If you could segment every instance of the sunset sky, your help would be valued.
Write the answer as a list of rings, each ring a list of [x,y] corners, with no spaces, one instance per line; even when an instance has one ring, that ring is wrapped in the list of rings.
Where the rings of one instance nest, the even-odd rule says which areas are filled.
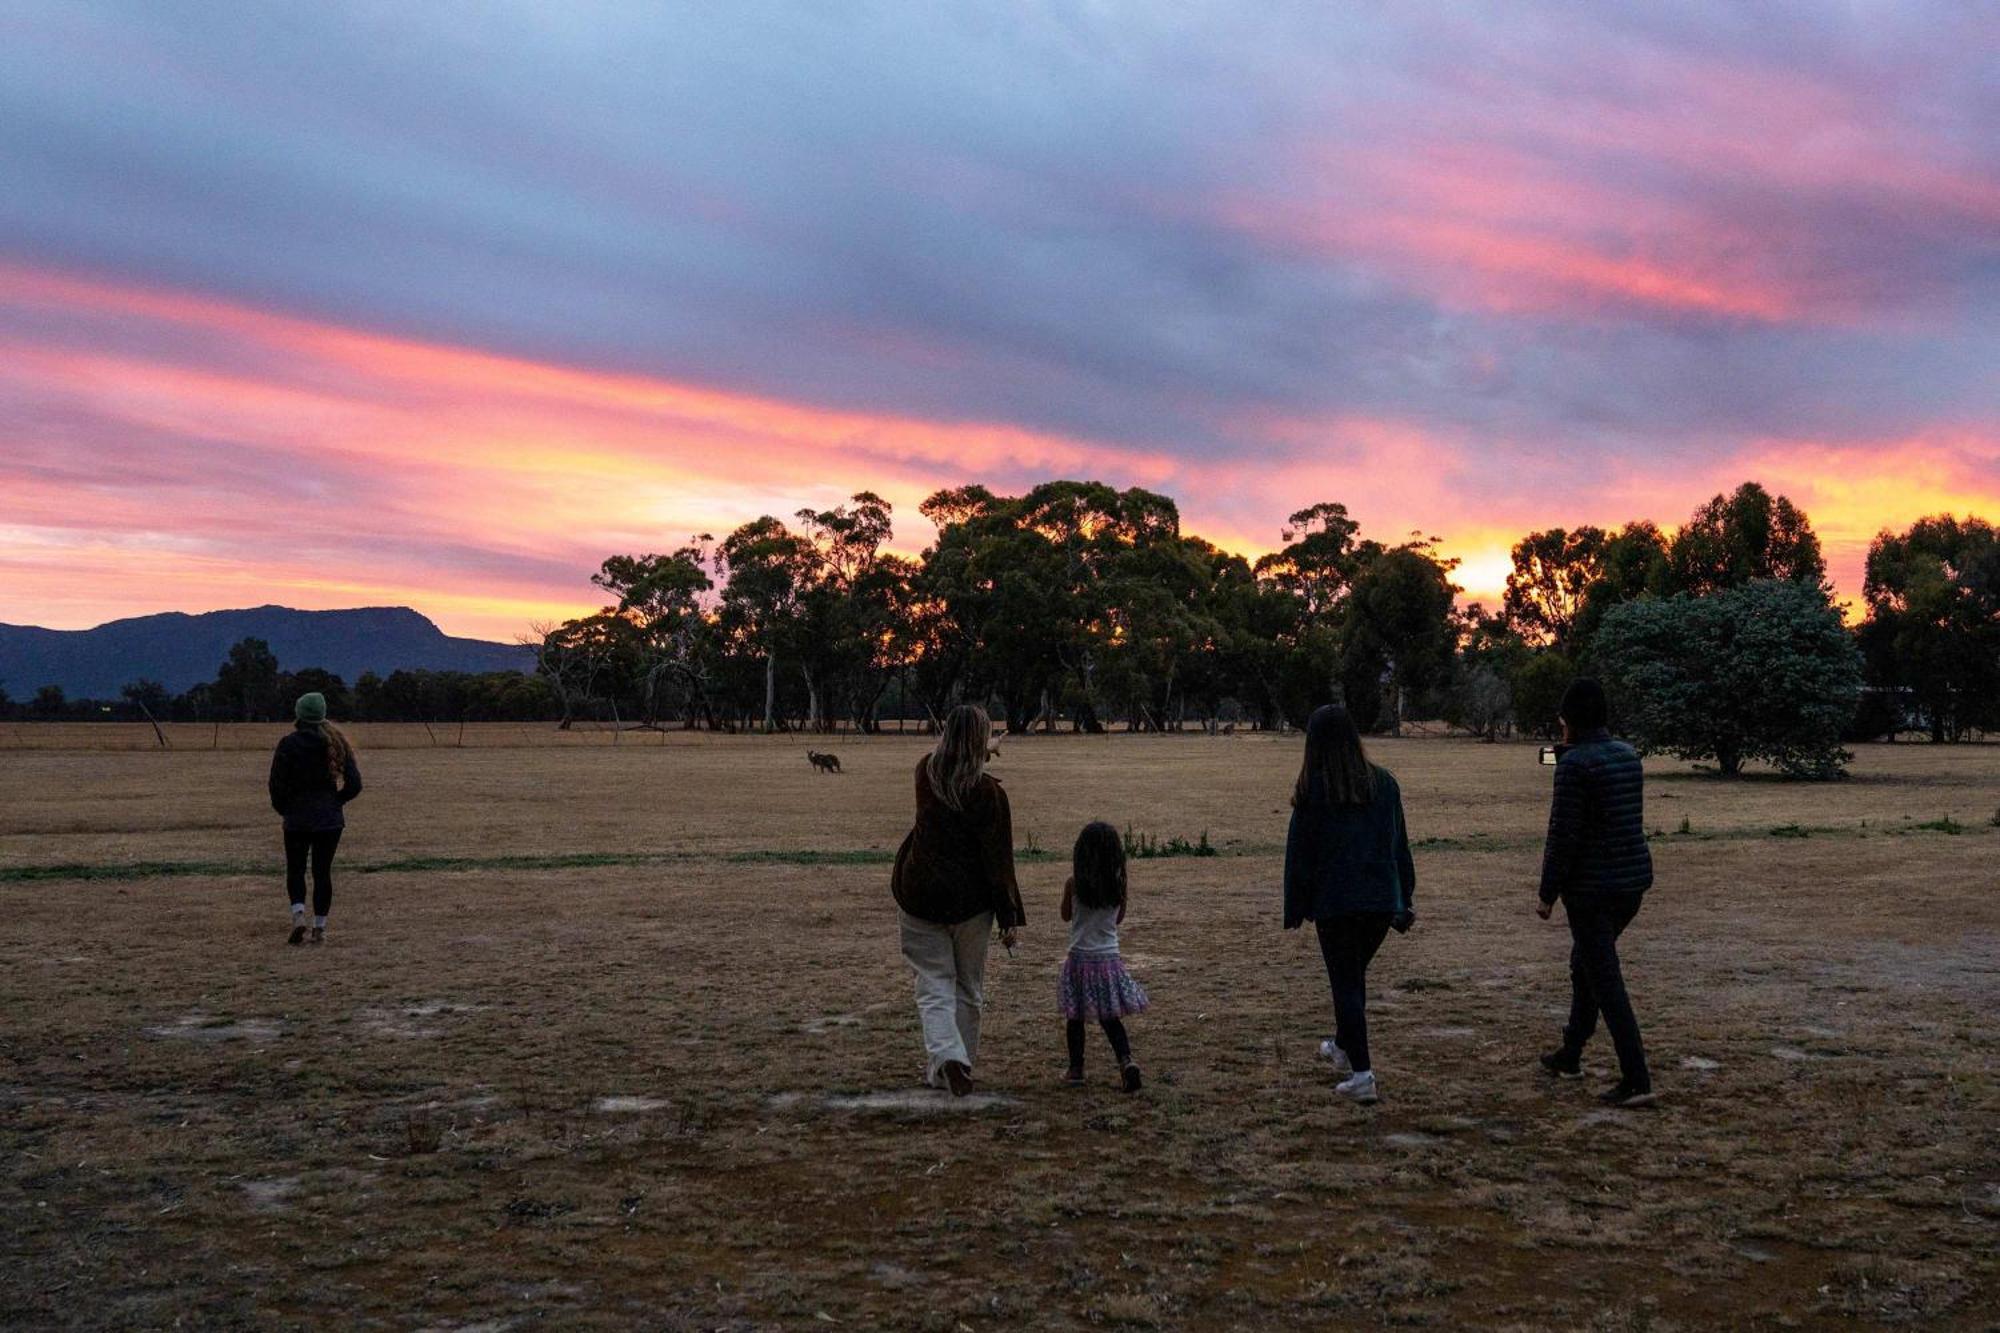
[[[1679,520],[1714,492],[1756,478],[1808,509],[1844,597],[1856,597],[1868,538],[1931,511],[2000,515],[2000,87],[1990,4],[1962,0],[1660,5],[1000,4],[249,4],[0,2],[0,621],[78,628],[126,614],[253,605],[414,605],[454,632],[500,638],[595,605],[588,577],[602,559],[877,489],[896,504],[900,548],[930,539],[915,503],[938,485],[1091,477],[1175,495],[1187,529],[1248,553],[1273,547],[1286,513],[1321,499],[1345,502],[1370,536],[1437,533],[1471,594],[1493,599],[1512,539],[1535,526]]]

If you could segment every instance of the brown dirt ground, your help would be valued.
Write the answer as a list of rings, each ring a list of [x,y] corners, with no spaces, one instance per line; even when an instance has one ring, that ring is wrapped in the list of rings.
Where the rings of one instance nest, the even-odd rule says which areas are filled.
[[[523,1327],[1251,1328],[1358,1321],[1445,1326],[1667,1328],[1884,1322],[1989,1327],[2000,1291],[2000,827],[2000,747],[1867,747],[1844,784],[1722,783],[1665,761],[1649,766],[1659,881],[1624,950],[1664,1103],[1650,1114],[1598,1111],[1611,1053],[1599,1038],[1588,1084],[1549,1085],[1532,1070],[1564,1008],[1566,933],[1529,913],[1548,781],[1529,747],[1418,739],[1374,747],[1402,781],[1418,846],[1420,926],[1388,942],[1370,980],[1381,1106],[1337,1105],[1311,1051],[1330,1019],[1311,938],[1277,928],[1280,849],[1296,741],[1268,736],[1011,740],[998,767],[1015,802],[1031,931],[1017,961],[995,952],[980,1102],[970,1108],[915,1089],[921,1059],[883,864],[906,826],[917,737],[838,741],[847,776],[814,775],[795,740],[469,728],[463,749],[418,728],[358,727],[368,790],[353,810],[329,946],[286,949],[276,830],[260,790],[272,728],[181,728],[164,754],[141,728],[8,727],[0,741],[0,1320],[24,1326],[299,1325]],[[1088,1089],[1057,1087],[1060,852],[1091,816],[1162,836],[1209,834],[1222,856],[1136,863],[1126,953],[1156,1004],[1132,1029],[1150,1087],[1123,1097],[1098,1046]],[[26,879],[26,867],[92,866],[96,877]],[[140,862],[200,863],[202,874],[159,875]]]

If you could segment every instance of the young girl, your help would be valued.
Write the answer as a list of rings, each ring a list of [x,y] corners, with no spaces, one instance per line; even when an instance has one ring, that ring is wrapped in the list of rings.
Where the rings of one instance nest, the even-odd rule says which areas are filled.
[[[1133,1060],[1122,1017],[1144,1011],[1149,1003],[1144,990],[1128,972],[1119,953],[1118,928],[1124,919],[1128,892],[1124,849],[1118,832],[1101,820],[1084,826],[1073,849],[1073,874],[1065,885],[1061,908],[1062,919],[1070,923],[1070,947],[1058,978],[1058,1005],[1065,1020],[1069,1065],[1064,1081],[1075,1085],[1084,1081],[1085,1020],[1094,1019],[1100,1023],[1121,1066],[1123,1088],[1127,1093],[1139,1091],[1142,1081],[1140,1068]]]

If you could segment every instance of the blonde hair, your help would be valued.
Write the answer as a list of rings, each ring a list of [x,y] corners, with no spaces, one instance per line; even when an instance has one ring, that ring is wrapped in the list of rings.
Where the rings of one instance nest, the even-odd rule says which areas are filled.
[[[323,720],[316,725],[327,741],[328,765],[336,791],[344,786],[347,760],[353,752],[352,744],[344,733],[330,721]]]
[[[962,810],[984,775],[991,738],[991,721],[983,708],[972,704],[961,704],[946,715],[937,745],[927,761],[927,772],[932,789],[941,801],[954,810]]]

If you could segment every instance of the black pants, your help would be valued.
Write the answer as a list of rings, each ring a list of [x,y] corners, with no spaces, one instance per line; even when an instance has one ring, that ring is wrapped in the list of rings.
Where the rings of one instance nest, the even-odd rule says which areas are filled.
[[[332,897],[332,863],[342,829],[319,832],[284,831],[284,839],[287,865],[286,885],[290,903],[302,906],[306,899],[306,871],[309,858],[312,874],[314,915],[323,917],[329,914]]]
[[[1128,1035],[1121,1020],[1113,1018],[1099,1020],[1121,1068],[1132,1062]],[[1082,1069],[1084,1065],[1085,1023],[1082,1019],[1066,1020],[1066,1037],[1070,1066],[1074,1069]]]
[[[1365,992],[1365,971],[1390,929],[1391,913],[1354,913],[1317,921],[1317,934],[1330,981],[1336,1024],[1335,1040],[1357,1073],[1372,1070],[1368,1043]]]
[[[1564,1031],[1564,1050],[1578,1056],[1596,1029],[1600,1013],[1615,1045],[1623,1081],[1638,1089],[1651,1090],[1639,1027],[1622,976],[1615,942],[1640,910],[1641,894],[1565,895],[1564,906],[1573,941],[1570,963],[1572,994],[1570,1016]]]

